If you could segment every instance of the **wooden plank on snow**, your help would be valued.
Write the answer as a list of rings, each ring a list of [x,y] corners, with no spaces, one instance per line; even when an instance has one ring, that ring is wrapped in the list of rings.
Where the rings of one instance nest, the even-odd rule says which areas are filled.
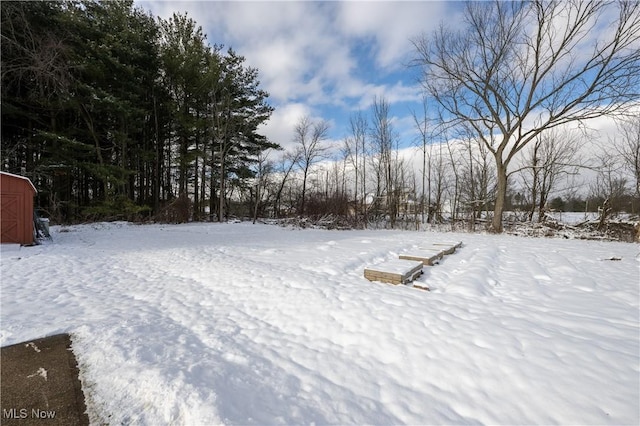
[[[417,261],[423,262],[422,263],[427,266],[432,266],[437,263],[443,257],[444,253],[442,250],[426,249],[417,249],[399,255],[399,259]]]
[[[447,255],[454,253],[456,249],[462,246],[462,241],[457,241],[459,242],[441,242],[433,243],[433,247],[437,249],[441,249],[445,252],[443,253]]]
[[[388,283],[396,285],[399,284],[405,284],[412,281],[422,273],[423,262],[417,261],[395,259],[376,265],[365,268],[364,273],[364,277],[371,281],[376,281]]]

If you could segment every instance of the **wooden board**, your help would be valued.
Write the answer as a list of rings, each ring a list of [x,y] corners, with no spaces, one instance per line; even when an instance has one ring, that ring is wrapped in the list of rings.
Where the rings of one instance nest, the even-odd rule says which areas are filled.
[[[421,283],[413,283],[413,288],[420,289],[418,290],[430,291],[430,289],[427,284]]]
[[[364,277],[371,281],[376,281],[388,283],[396,285],[399,284],[405,284],[412,281],[422,273],[423,262],[417,261],[395,259],[376,265],[365,268],[364,273]]]
[[[432,266],[438,262],[443,256],[443,252],[438,250],[420,249],[419,249],[405,253],[399,255],[399,259],[417,261],[423,262],[423,265]]]
[[[448,255],[454,253],[456,249],[462,246],[462,242],[440,242],[436,243],[433,243],[433,247],[437,249],[440,249],[444,251],[444,254]]]
[[[432,244],[435,246],[452,246],[455,248],[459,248],[462,246],[462,242],[460,241],[445,241],[441,242],[436,242]]]
[[[446,254],[445,249],[441,246],[424,246],[422,247],[418,247],[416,250],[421,253],[433,253],[431,254],[438,257],[438,259],[442,259]]]

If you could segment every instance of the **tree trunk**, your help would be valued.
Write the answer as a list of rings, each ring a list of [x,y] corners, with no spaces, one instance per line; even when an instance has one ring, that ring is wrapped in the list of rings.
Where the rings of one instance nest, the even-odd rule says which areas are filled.
[[[203,146],[202,154],[203,156],[200,183],[201,181],[200,190],[200,201],[201,199],[200,209],[201,219],[207,216],[205,214],[206,185],[206,181],[207,159],[207,153],[206,146]],[[205,139],[206,141],[206,134]]]
[[[366,153],[364,144],[363,140],[363,148],[362,153],[363,157],[362,162],[362,207],[364,228],[367,229],[368,217],[367,195],[366,190]]]
[[[260,194],[259,193],[259,183],[256,187],[255,201],[253,207],[252,224],[255,224],[257,220],[258,212],[258,206]],[[254,199],[253,198],[253,195],[250,187],[250,200]]]
[[[225,178],[224,176],[225,172],[224,161],[224,157],[222,154],[221,159],[220,166],[220,173],[219,192],[218,197],[219,195],[218,216],[218,222],[222,222],[224,218],[225,196]]]
[[[505,204],[507,185],[507,169],[505,164],[498,158],[496,158],[497,188],[494,209],[494,213],[491,226],[491,232],[496,233],[502,233],[503,231],[502,218]]]
[[[304,168],[303,175],[303,185],[302,189],[301,202],[299,215],[302,216],[304,215],[305,207],[306,190],[308,173],[308,166]]]
[[[533,180],[531,188],[532,189],[531,196],[531,208],[529,214],[529,221],[533,221],[533,218],[538,202],[539,174],[540,172],[538,162],[538,152],[540,148],[540,141],[538,140],[534,144],[533,153],[532,166]]]
[[[545,207],[547,203],[547,198],[548,196],[543,184],[542,188],[541,189],[538,208],[538,222],[541,223],[543,222],[546,211]]]
[[[153,161],[153,187],[152,191],[153,203],[153,214],[158,214],[160,208],[161,180],[163,155],[164,151],[161,144],[160,138],[156,96],[154,93],[153,97],[155,142],[155,155]]]

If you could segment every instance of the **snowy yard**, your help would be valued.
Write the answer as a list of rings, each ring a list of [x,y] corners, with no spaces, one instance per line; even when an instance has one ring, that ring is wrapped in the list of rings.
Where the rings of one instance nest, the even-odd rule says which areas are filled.
[[[270,225],[230,224],[140,225],[100,224],[52,228],[54,242],[31,248],[1,247],[1,342],[2,346],[61,332],[71,332],[92,422],[116,424],[432,424],[638,424],[640,420],[640,260],[638,244],[552,239],[530,239],[505,236],[389,231],[348,231],[292,230]],[[431,286],[432,292],[365,281],[362,269],[428,243],[462,239],[463,247],[436,266],[427,268],[419,281]]]

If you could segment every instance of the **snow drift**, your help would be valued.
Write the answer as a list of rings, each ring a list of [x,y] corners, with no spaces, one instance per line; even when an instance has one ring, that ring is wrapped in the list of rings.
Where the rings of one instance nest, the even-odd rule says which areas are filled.
[[[139,225],[115,223],[52,228],[54,242],[33,248],[1,248],[2,346],[59,332],[71,332],[91,419],[95,423],[183,424],[638,424],[640,391],[639,263],[638,244],[420,232],[291,230],[269,225],[233,224]],[[426,267],[419,281],[432,287],[430,292],[366,281],[363,267],[385,261],[424,244],[462,239],[464,246],[435,267]]]

